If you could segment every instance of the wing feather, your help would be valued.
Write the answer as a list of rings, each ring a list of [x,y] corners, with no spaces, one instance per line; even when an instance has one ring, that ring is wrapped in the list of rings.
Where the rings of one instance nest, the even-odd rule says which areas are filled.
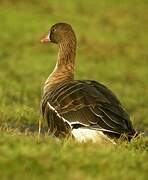
[[[132,124],[128,115],[115,95],[107,88],[103,85],[94,81],[73,81],[67,82],[59,85],[50,92],[46,92],[43,97],[41,102],[42,106],[42,110],[43,116],[46,111],[46,117],[51,124],[49,127],[54,129],[54,119],[52,115],[52,119],[50,113],[47,113],[48,109],[46,108],[47,102],[52,105],[59,114],[61,116],[71,123],[73,123],[73,127],[77,127],[82,126],[92,129],[103,130],[101,131],[117,134],[125,133],[130,134],[134,134],[135,132],[132,126]]]

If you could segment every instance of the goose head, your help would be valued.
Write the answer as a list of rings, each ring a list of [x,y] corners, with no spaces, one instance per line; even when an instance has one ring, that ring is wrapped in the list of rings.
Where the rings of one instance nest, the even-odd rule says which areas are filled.
[[[61,43],[70,41],[71,39],[76,41],[75,34],[71,26],[72,25],[70,25],[66,23],[57,23],[53,25],[50,29],[48,34],[41,39],[42,44],[43,43],[47,43],[49,42],[57,44],[61,44]]]

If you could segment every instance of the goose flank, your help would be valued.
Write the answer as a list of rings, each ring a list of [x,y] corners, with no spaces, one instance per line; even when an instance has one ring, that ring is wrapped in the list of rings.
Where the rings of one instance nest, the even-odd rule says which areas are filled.
[[[87,80],[75,80],[74,77],[75,60],[76,54],[76,49],[77,43],[75,34],[72,28],[69,24],[65,23],[57,23],[51,27],[48,35],[42,38],[41,42],[46,43],[50,42],[58,45],[59,51],[56,65],[53,71],[47,79],[44,86],[44,90],[41,102],[41,111],[44,119],[47,121],[48,125],[49,133],[54,136],[58,138],[64,138],[70,136],[81,142],[90,140],[96,143],[97,139],[102,140],[112,141],[112,138],[118,138],[124,133],[129,140],[134,136],[135,132],[132,123],[128,114],[122,106],[120,102],[111,90],[110,90],[105,86],[95,81]]]

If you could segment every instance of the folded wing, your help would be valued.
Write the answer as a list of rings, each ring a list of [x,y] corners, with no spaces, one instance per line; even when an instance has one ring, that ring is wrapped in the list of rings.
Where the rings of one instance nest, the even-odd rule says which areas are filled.
[[[101,84],[94,81],[73,81],[69,82],[66,82],[57,86],[50,91],[45,93],[42,99],[41,103],[43,116],[47,119],[50,128],[51,124],[55,127],[57,122],[53,117],[50,111],[47,107],[47,103],[51,104],[54,107],[61,117],[65,118],[71,125],[72,128],[77,128],[81,127],[98,130],[98,131],[102,131],[110,136],[117,137],[124,133],[131,137],[135,132],[132,126],[132,124],[128,115],[115,95],[107,88]]]

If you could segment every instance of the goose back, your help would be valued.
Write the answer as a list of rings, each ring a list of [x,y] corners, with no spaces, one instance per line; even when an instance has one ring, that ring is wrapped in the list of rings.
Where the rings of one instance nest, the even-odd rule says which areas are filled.
[[[73,128],[77,128],[81,127],[98,130],[98,131],[102,131],[110,136],[117,137],[124,133],[128,136],[132,136],[135,132],[132,126],[130,119],[128,115],[117,98],[108,88],[101,84],[97,82],[93,81],[79,81],[73,80],[75,81],[70,81],[58,84],[58,85],[51,89],[51,91],[46,92],[43,96],[41,104],[41,108],[43,116],[47,119],[49,126],[51,127],[50,123],[54,124],[53,129],[56,125],[56,121],[53,120],[52,112],[50,115],[50,110],[47,111],[47,103],[51,104],[56,110],[59,114],[61,116],[69,122]]]

